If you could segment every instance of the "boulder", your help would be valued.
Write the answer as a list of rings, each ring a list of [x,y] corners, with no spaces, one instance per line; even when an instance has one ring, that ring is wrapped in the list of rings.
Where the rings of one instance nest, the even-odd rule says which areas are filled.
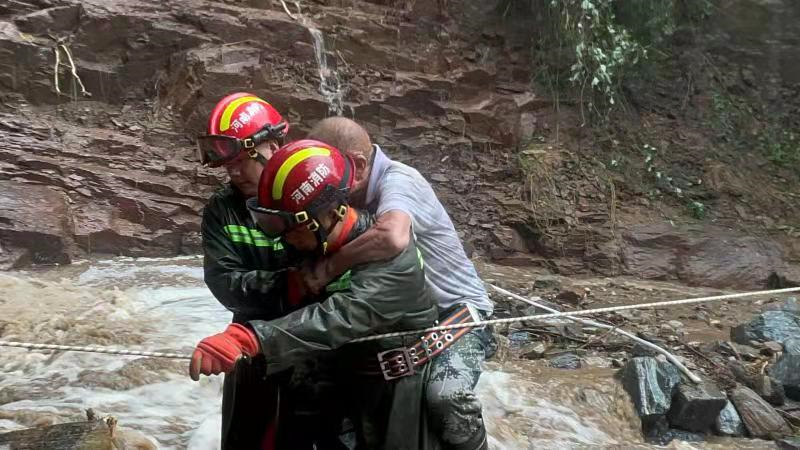
[[[749,434],[754,438],[773,439],[790,435],[792,431],[789,425],[777,411],[757,394],[749,388],[742,386],[737,386],[731,394],[731,399],[740,415]]]
[[[651,279],[677,279],[692,285],[699,285],[723,288],[759,288],[763,286],[771,273],[784,267],[783,253],[779,244],[771,241],[725,230],[706,227],[676,227],[665,224],[651,225],[630,226],[622,235],[623,244],[622,253],[625,273]]]
[[[719,435],[726,436],[743,436],[745,432],[744,424],[735,407],[730,401],[726,401],[726,405],[720,412],[715,422],[715,430]]]
[[[704,381],[698,384],[690,383],[681,384],[672,401],[672,405],[669,411],[668,416],[671,425],[687,431],[698,432],[704,432],[713,426],[721,410],[726,406],[727,398],[714,384],[708,381]]]
[[[748,344],[752,341],[757,341],[761,342],[774,341],[782,343],[791,338],[800,338],[800,314],[791,311],[779,310],[766,311],[758,315],[749,322],[737,326],[731,329],[731,339],[740,344]]]
[[[636,357],[631,359],[621,371],[622,382],[625,389],[631,397],[645,428],[652,426],[665,416],[670,409],[673,394],[681,379],[677,368],[668,363],[660,363],[653,357]]]
[[[794,400],[800,400],[800,355],[789,354],[785,354],[768,370],[771,377],[775,378],[778,382],[782,384],[787,396]]]
[[[6,269],[20,267],[31,263],[60,264],[70,264],[71,230],[70,208],[66,197],[62,192],[42,186],[12,181],[0,181],[0,268]]]

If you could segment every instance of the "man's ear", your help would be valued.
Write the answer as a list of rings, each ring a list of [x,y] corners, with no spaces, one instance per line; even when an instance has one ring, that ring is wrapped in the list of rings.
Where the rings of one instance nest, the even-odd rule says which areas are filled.
[[[355,183],[361,183],[369,177],[369,161],[364,155],[358,154],[352,156],[354,162],[355,168]]]

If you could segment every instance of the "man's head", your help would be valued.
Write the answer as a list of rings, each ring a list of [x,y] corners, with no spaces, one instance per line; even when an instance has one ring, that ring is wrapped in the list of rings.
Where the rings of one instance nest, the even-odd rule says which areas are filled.
[[[326,143],[340,150],[353,159],[355,166],[355,180],[352,192],[352,196],[355,204],[363,203],[368,184],[371,167],[371,159],[374,152],[370,138],[366,130],[354,121],[343,117],[330,117],[322,120],[315,125],[306,138]]]
[[[353,185],[355,168],[353,159],[344,155],[331,145],[314,140],[303,140],[293,142],[279,149],[268,162],[261,176],[258,188],[258,198],[248,199],[248,208],[259,227],[270,237],[284,236],[287,242],[301,252],[320,252],[324,254],[335,251],[342,246],[352,224],[355,220],[353,211],[348,204],[349,192]]]
[[[208,135],[198,137],[198,147],[202,163],[211,167],[224,166],[233,184],[248,197],[256,195],[259,178],[266,162],[283,142],[289,127],[280,114],[266,101],[252,94],[240,92],[227,96],[218,102],[212,112],[208,122]]]

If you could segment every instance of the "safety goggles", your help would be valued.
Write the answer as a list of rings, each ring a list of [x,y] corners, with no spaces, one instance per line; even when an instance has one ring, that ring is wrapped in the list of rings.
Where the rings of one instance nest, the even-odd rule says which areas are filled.
[[[329,184],[316,200],[309,205],[308,209],[294,213],[261,207],[258,203],[257,197],[249,198],[246,203],[250,215],[265,235],[271,238],[281,237],[298,227],[305,225],[311,232],[317,232],[321,226],[316,218],[318,213],[323,212],[332,205],[337,204],[336,211],[340,218],[344,217],[347,211],[348,189],[337,189]]]
[[[247,150],[250,157],[255,157],[255,149],[258,145],[271,139],[282,141],[285,136],[285,132],[287,125],[285,121],[275,125],[266,125],[260,130],[248,138],[240,139],[234,137],[222,135],[205,135],[198,137],[197,142],[198,157],[203,165],[211,167],[218,167],[232,162],[239,157],[243,155],[243,150]]]

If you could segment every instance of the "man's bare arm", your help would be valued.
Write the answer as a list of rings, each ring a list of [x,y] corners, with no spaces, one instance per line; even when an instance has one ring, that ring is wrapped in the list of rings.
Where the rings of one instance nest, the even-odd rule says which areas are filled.
[[[401,253],[409,245],[411,229],[411,217],[401,210],[390,210],[378,217],[374,226],[357,238],[347,244],[331,256],[320,261],[314,271],[313,280],[307,280],[311,290],[318,292],[331,280],[357,265],[392,258]]]

